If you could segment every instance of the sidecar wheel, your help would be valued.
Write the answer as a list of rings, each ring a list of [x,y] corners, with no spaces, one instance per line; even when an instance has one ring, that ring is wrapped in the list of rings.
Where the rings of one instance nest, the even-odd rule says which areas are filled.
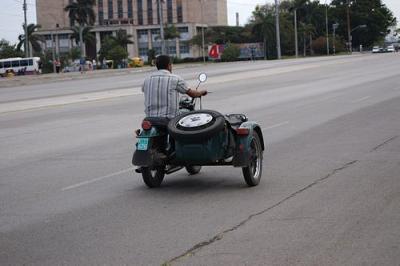
[[[199,173],[202,167],[200,166],[187,166],[185,167],[187,172],[191,175],[194,175]]]
[[[142,167],[141,170],[143,180],[146,185],[150,188],[155,188],[160,186],[163,180],[165,175],[165,171],[164,167],[157,167],[152,169],[148,167]]]
[[[262,154],[262,148],[259,136],[255,131],[253,135],[250,146],[250,162],[249,166],[245,167],[242,168],[243,175],[246,182],[248,186],[257,186],[259,183],[261,178],[262,172],[262,159],[263,161]]]

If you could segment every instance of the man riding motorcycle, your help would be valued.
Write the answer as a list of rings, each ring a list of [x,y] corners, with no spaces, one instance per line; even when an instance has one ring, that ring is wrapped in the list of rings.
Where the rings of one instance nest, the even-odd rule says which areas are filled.
[[[184,80],[177,75],[172,74],[172,67],[171,58],[166,55],[161,55],[156,58],[156,66],[158,70],[145,79],[142,89],[145,99],[145,113],[147,117],[153,117],[166,118],[166,120],[173,118],[179,114],[179,94],[186,94],[191,97],[194,98],[203,96],[207,94],[207,90],[194,90],[189,88]]]

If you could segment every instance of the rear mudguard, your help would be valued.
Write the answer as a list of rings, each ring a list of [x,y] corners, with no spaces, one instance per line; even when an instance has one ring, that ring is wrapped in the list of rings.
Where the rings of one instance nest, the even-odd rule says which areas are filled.
[[[166,133],[154,127],[149,130],[143,130],[142,128],[137,138],[148,138],[149,140],[148,146],[148,150],[144,151],[140,150],[137,150],[138,143],[135,144],[135,151],[132,158],[132,164],[136,166],[144,167],[148,167],[156,165],[159,165],[163,163],[162,159],[159,158],[157,150],[158,140],[165,137]]]
[[[246,128],[249,130],[249,134],[245,136],[235,135],[236,144],[235,153],[232,163],[234,167],[247,167],[250,163],[250,146],[252,137],[254,132],[257,133],[260,139],[261,145],[263,152],[265,149],[265,145],[263,136],[261,128],[256,122],[252,121],[248,121],[241,124],[239,128]]]

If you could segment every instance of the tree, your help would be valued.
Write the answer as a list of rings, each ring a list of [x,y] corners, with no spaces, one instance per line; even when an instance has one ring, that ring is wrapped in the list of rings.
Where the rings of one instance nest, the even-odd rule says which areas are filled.
[[[250,22],[252,29],[252,33],[258,36],[258,39],[263,41],[265,49],[265,57],[267,58],[269,53],[268,52],[268,48],[269,40],[276,40],[275,31],[275,20],[272,8],[272,5],[265,5],[263,6],[256,6],[255,10],[253,11],[253,15],[251,19],[250,18]]]
[[[112,60],[113,60],[115,68],[122,65],[125,58],[126,59],[128,57],[128,53],[124,48],[119,45],[116,45],[109,51],[108,58]]]
[[[239,58],[240,54],[240,48],[233,44],[229,44],[224,50],[224,51],[221,57],[221,60],[225,62],[235,61]]]
[[[37,53],[40,53],[42,49],[41,47],[41,43],[44,39],[43,36],[34,34],[37,30],[41,28],[41,25],[35,24],[34,25],[33,23],[28,25],[27,29],[27,33],[30,46],[32,46],[33,51]],[[23,46],[24,48],[25,40],[25,34],[20,34],[18,37],[19,42],[17,45],[17,50],[19,50],[19,52]],[[30,50],[30,48],[28,45],[28,52],[31,57],[32,54]],[[23,28],[24,29],[25,28],[25,24],[24,23]]]
[[[7,40],[3,39],[1,39],[0,42],[0,59],[18,57],[23,57],[23,55],[22,51],[17,49],[16,46],[17,45],[11,45]]]
[[[83,57],[87,56],[86,55],[83,36],[83,32],[84,26],[89,26],[94,24],[95,20],[95,13],[93,8],[95,4],[95,0],[76,0],[76,2],[72,2],[63,9],[68,13],[68,15],[71,21],[77,22],[80,27],[79,30],[79,36],[81,52]]]
[[[164,38],[167,40],[175,39],[180,37],[180,34],[176,27],[173,25],[172,25],[164,28]]]
[[[96,38],[93,32],[91,32],[92,27],[85,26],[82,30],[82,35],[84,43],[94,43],[96,40]],[[82,26],[74,26],[70,29],[73,31],[70,37],[71,39],[75,40],[75,42],[78,46],[80,38],[80,27]]]
[[[110,37],[115,43],[116,44],[122,47],[126,50],[127,50],[127,45],[129,44],[133,44],[133,42],[131,39],[133,36],[129,34],[124,30],[121,29],[117,31],[115,36],[110,36]]]
[[[101,48],[99,52],[99,60],[103,62],[103,59],[109,59],[114,61],[114,67],[118,67],[117,66],[122,64],[124,59],[128,58],[128,53],[124,47],[117,43],[115,39],[111,36],[109,36],[104,39],[102,43]]]
[[[367,27],[362,29],[353,31],[352,34],[352,41],[353,47],[357,47],[362,44],[365,47],[370,47],[379,42],[382,41],[387,34],[389,28],[396,25],[396,19],[393,14],[381,0],[359,0],[353,1],[350,6],[351,22],[351,30],[360,25],[366,25]],[[332,14],[330,20],[339,23],[340,27],[336,30],[338,35],[347,40],[347,22],[345,14],[346,14],[347,5],[340,0],[333,0],[331,4],[337,6],[329,12]]]

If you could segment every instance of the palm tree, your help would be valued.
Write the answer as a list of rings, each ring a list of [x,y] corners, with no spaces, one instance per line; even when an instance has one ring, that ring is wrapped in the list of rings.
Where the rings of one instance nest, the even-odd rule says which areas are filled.
[[[86,43],[94,43],[96,40],[95,36],[91,31],[92,27],[84,27],[82,31],[83,41]],[[70,29],[73,31],[70,38],[74,40],[76,44],[79,44],[80,36],[80,26],[75,26]]]
[[[84,47],[83,33],[84,27],[89,25],[93,25],[95,21],[95,13],[93,8],[95,4],[95,0],[76,0],[65,7],[64,9],[67,13],[72,22],[77,22],[79,26],[79,35],[80,45],[82,54],[82,58],[86,56],[86,53]]]
[[[256,6],[255,11],[253,11],[253,17],[251,22],[253,26],[252,32],[255,34],[260,33],[262,33],[265,49],[265,58],[267,55],[267,40],[271,40],[275,38],[275,21],[274,16],[272,12],[273,12],[270,6],[264,5],[266,6],[260,7],[261,6]]]
[[[301,23],[300,30],[303,34],[303,42],[304,42],[303,46],[304,52],[304,56],[306,56],[306,47],[307,49],[306,40],[306,36],[310,37],[309,38],[310,54],[311,55],[313,54],[312,43],[312,38],[315,34],[316,29],[314,25],[310,24]]]
[[[129,44],[133,44],[133,42],[131,39],[133,36],[129,34],[124,30],[121,29],[117,31],[115,36],[110,36],[110,37],[115,43],[116,44],[122,47],[126,50],[127,50],[127,45]]]
[[[27,29],[27,33],[29,42],[30,45],[28,45],[27,50],[28,48],[28,54],[31,55],[30,47],[29,46],[32,46],[33,51],[36,52],[41,52],[42,48],[40,43],[44,40],[43,36],[34,34],[37,30],[41,28],[41,25],[33,24],[33,23],[28,25]],[[19,42],[17,46],[17,50],[21,52],[21,48],[24,46],[25,42],[25,34],[20,34],[18,37]],[[25,25],[23,25],[23,28],[25,28]]]
[[[164,38],[167,40],[175,39],[180,37],[180,34],[176,27],[173,25],[172,25],[164,28]]]

